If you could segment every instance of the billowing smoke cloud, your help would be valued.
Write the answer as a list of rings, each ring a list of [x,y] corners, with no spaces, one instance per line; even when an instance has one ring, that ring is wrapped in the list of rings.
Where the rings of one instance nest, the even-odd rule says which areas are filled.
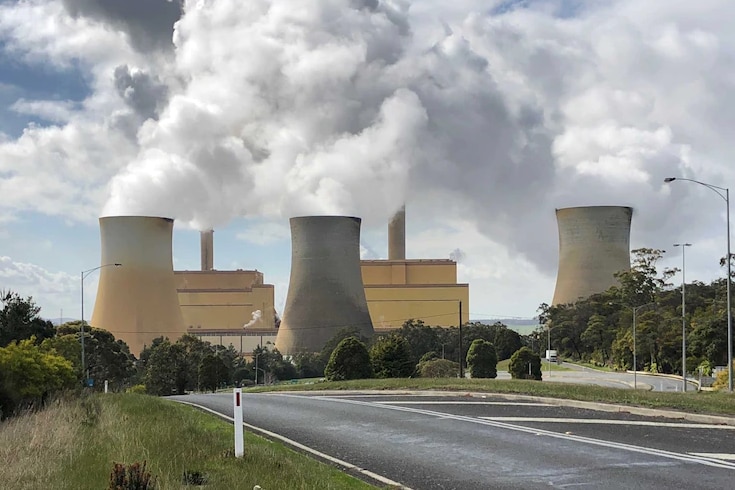
[[[172,37],[174,23],[178,20],[181,14],[181,1],[174,0],[63,0],[64,6],[72,16],[87,16],[110,24],[126,32],[132,45],[141,52],[149,52],[153,50],[169,50],[173,48]]]
[[[662,249],[686,222],[691,236],[722,224],[721,202],[701,196],[695,186],[662,184],[664,176],[683,176],[725,185],[733,180],[733,151],[722,129],[734,127],[735,41],[731,27],[735,5],[725,0],[701,2],[624,0],[580,3],[550,0],[519,2],[436,2],[325,0],[185,1],[180,12],[144,19],[127,10],[112,12],[109,2],[86,0],[69,11],[123,29],[130,43],[136,28],[148,33],[148,40],[118,53],[103,66],[92,47],[87,55],[97,90],[84,107],[96,108],[50,129],[32,129],[19,140],[0,144],[0,155],[26,159],[31,167],[76,128],[100,129],[103,139],[113,139],[110,128],[123,128],[135,147],[121,143],[105,171],[96,173],[98,185],[109,184],[104,214],[166,214],[197,228],[216,227],[237,216],[287,217],[299,214],[348,214],[362,216],[367,226],[383,223],[406,201],[413,220],[461,217],[488,238],[522,254],[548,273],[554,268],[556,233],[553,208],[582,205],[632,205],[634,239]],[[170,56],[146,58],[138,54],[161,46],[152,33],[169,33],[167,25],[176,19]],[[69,152],[68,160],[88,162],[100,139]],[[23,33],[0,22],[0,34],[18,40]]]
[[[255,326],[260,323],[262,318],[262,314],[261,310],[256,310],[252,313],[251,318],[251,320],[245,323],[242,328],[249,328]]]

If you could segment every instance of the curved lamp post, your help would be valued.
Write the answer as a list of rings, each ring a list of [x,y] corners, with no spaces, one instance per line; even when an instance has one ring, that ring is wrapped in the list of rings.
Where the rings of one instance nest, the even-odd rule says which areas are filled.
[[[102,268],[110,266],[119,267],[123,265],[119,263],[112,263],[106,264],[91,269],[85,270],[80,272],[81,300],[81,325],[80,329],[81,347],[81,359],[82,375],[84,379],[84,386],[88,385],[88,375],[86,371],[85,342],[85,333],[84,328],[85,324],[84,311],[84,279],[93,272]]]
[[[724,188],[692,179],[669,177],[664,179],[665,184],[677,180],[692,182],[706,187],[714,192],[724,200],[726,204],[727,238],[727,253],[726,257],[727,267],[727,330],[728,372],[728,390],[732,392],[733,388],[732,325],[731,302],[731,273],[730,228],[729,188]]]

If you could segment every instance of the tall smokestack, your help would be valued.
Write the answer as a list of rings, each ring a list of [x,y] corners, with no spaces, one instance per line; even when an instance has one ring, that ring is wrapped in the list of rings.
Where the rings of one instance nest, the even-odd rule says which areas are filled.
[[[100,277],[95,306],[90,324],[108,330],[118,339],[125,341],[134,355],[138,356],[145,345],[150,345],[153,339],[163,336],[176,340],[186,332],[174,280],[172,257],[172,242],[173,220],[168,218],[132,216],[100,217],[101,251],[101,265],[120,263],[123,267],[104,267],[100,269]]]
[[[405,204],[396,212],[389,222],[388,233],[388,242],[389,246],[388,255],[389,260],[406,260],[405,219]]]
[[[603,291],[618,283],[613,274],[630,268],[630,231],[633,209],[629,207],[611,206],[593,206],[565,208],[556,210],[559,233],[559,262],[556,286],[552,305],[570,303]]]
[[[213,270],[213,228],[200,232],[201,265],[201,271],[209,271]]]
[[[372,337],[373,331],[362,280],[359,254],[360,218],[336,216],[291,217],[290,222],[292,241],[292,256],[290,280],[284,314],[276,339],[276,346],[282,353],[291,354],[301,351],[317,352],[343,328],[357,328],[364,337]]]

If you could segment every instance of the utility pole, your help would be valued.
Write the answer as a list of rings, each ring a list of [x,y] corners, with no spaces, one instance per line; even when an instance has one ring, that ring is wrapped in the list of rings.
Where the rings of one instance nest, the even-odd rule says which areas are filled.
[[[464,379],[463,361],[464,361],[462,353],[462,302],[460,299],[459,304],[459,355],[459,373],[460,379]]]

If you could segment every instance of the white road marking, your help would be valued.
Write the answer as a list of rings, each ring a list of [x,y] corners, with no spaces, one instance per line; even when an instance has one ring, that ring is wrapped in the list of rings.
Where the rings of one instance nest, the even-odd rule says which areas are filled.
[[[554,406],[550,404],[534,402],[497,402],[465,401],[379,401],[375,402],[381,404],[404,405],[488,405],[511,406],[524,406],[547,407]]]
[[[563,418],[524,417],[478,417],[482,419],[504,422],[524,422],[557,423],[589,424],[610,425],[627,425],[661,427],[686,428],[701,429],[714,429],[735,430],[735,426],[730,426],[714,424],[673,423],[669,422],[644,421],[636,420],[598,419]]]
[[[731,461],[735,461],[735,454],[727,453],[688,453],[694,456],[707,458],[711,458],[721,460]]]
[[[274,393],[266,396],[277,396],[314,399],[339,403],[352,404],[390,410],[403,411],[411,413],[489,426],[526,433],[538,436],[542,435],[553,438],[589,444],[607,448],[616,449],[692,463],[698,463],[702,465],[735,470],[735,464],[727,461],[711,459],[683,453],[677,453],[669,451],[597,439],[569,434],[563,434],[542,429],[537,429],[490,420],[484,420],[479,418],[443,413],[429,410],[375,403],[331,397],[331,396],[318,397],[278,393]]]

